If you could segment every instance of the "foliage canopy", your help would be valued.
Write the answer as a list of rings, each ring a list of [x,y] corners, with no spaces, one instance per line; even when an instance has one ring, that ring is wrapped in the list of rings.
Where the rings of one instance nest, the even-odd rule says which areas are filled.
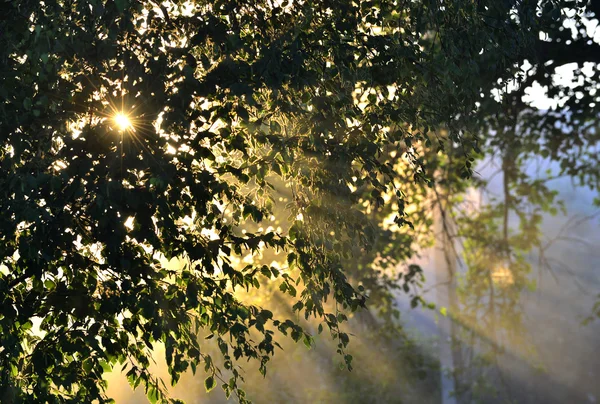
[[[75,0],[49,1],[26,0],[3,3],[0,44],[0,211],[0,396],[3,402],[106,402],[101,374],[118,362],[126,364],[131,385],[144,385],[151,401],[166,399],[162,383],[148,372],[154,342],[163,342],[173,384],[187,368],[205,368],[207,390],[218,384],[244,402],[237,359],[258,359],[262,373],[277,344],[275,333],[286,334],[310,346],[312,336],[295,322],[240,299],[234,291],[273,284],[297,300],[294,310],[319,319],[332,334],[348,367],[352,358],[345,351],[349,338],[340,326],[348,312],[364,307],[367,296],[375,297],[382,278],[369,273],[349,276],[349,263],[391,252],[388,267],[411,255],[416,220],[406,208],[427,193],[441,156],[452,154],[460,177],[468,177],[479,145],[473,127],[482,96],[511,79],[518,63],[533,52],[540,27],[539,11],[545,3],[486,0],[428,1],[201,1]],[[283,254],[284,265],[262,264],[235,265],[235,258],[267,251]],[[220,370],[197,338],[200,330],[217,339],[225,372]],[[164,265],[162,258],[184,257],[188,264],[178,271]],[[421,269],[412,265],[403,279],[407,291]],[[379,226],[383,218],[392,215],[397,232]],[[281,227],[259,228],[276,213]],[[116,114],[126,115],[132,125],[117,125]],[[285,207],[279,199],[283,189],[292,194]]]

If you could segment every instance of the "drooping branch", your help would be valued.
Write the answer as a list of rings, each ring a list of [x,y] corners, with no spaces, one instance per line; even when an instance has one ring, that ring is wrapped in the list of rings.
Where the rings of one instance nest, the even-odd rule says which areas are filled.
[[[600,63],[600,44],[594,42],[589,38],[586,37],[575,40],[569,44],[561,42],[538,41],[536,45],[536,54],[538,58],[538,63],[542,64],[546,64],[551,61],[554,68],[571,63],[582,63],[587,62]]]

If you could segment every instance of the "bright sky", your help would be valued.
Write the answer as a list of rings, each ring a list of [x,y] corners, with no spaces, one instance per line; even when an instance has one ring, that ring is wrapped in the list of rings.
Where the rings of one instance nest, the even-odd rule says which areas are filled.
[[[539,109],[547,109],[554,108],[561,105],[561,100],[547,98],[547,88],[536,82],[525,92],[524,101]],[[572,87],[578,84],[582,84],[583,78],[580,77],[579,82],[575,82],[574,71],[577,67],[577,63],[572,63],[557,68],[553,81],[557,84]],[[598,24],[598,20],[593,20],[583,19],[583,23],[586,28],[586,33],[595,43],[600,44],[600,32]],[[594,74],[594,70],[598,64],[586,61],[582,67],[582,71],[585,76],[590,77]],[[573,36],[576,37],[577,33],[574,19],[568,19],[563,24],[563,28],[571,30]],[[527,71],[532,67],[527,62],[523,67],[523,71]],[[540,39],[545,39],[542,35]],[[596,90],[592,90],[594,94]]]

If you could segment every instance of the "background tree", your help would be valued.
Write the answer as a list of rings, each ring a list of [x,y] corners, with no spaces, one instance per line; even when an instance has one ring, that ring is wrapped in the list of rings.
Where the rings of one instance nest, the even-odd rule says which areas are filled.
[[[554,263],[547,259],[547,250],[565,235],[552,239],[540,232],[544,217],[566,212],[551,181],[564,176],[571,178],[575,184],[595,190],[598,186],[598,113],[597,109],[598,63],[598,41],[596,27],[600,10],[595,2],[565,2],[542,3],[532,28],[535,32],[535,52],[516,63],[515,79],[511,84],[504,83],[487,93],[483,93],[478,112],[482,153],[478,158],[480,166],[495,167],[502,183],[502,193],[496,196],[486,192],[490,178],[480,177],[476,183],[483,195],[478,201],[466,197],[458,179],[438,183],[455,226],[451,236],[462,244],[457,249],[462,256],[465,274],[461,278],[458,287],[460,302],[454,313],[456,320],[464,326],[455,339],[464,362],[457,380],[461,396],[468,401],[477,393],[472,387],[475,374],[483,376],[480,381],[488,381],[487,387],[497,391],[507,387],[497,360],[506,354],[505,347],[520,344],[535,359],[535,347],[525,342],[530,340],[521,320],[521,296],[536,286],[531,274],[537,259],[541,270],[554,271]],[[500,395],[506,399],[512,399],[508,388]],[[532,165],[539,168],[535,174]]]

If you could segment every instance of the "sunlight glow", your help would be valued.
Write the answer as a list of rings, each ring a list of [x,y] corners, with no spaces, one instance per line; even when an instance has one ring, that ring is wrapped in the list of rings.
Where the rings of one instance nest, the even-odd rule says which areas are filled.
[[[128,116],[120,112],[114,116],[114,120],[117,125],[118,125],[119,129],[123,131],[132,128],[132,124]]]
[[[134,226],[134,218],[135,217],[131,216],[129,217],[128,217],[124,224],[124,225],[129,231],[133,230]]]
[[[500,286],[508,286],[513,284],[514,280],[512,272],[508,267],[502,266],[494,268],[491,275],[493,282]]]

